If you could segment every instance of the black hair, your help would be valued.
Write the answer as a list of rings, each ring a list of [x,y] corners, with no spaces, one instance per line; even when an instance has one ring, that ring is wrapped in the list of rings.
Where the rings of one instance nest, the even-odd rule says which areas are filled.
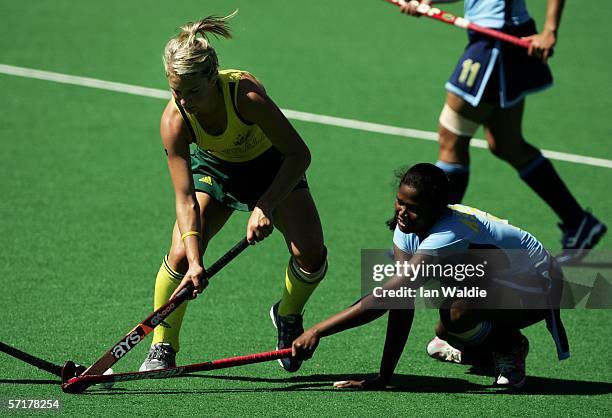
[[[400,181],[398,186],[406,185],[415,189],[423,200],[429,204],[436,213],[440,213],[445,209],[449,202],[450,187],[448,178],[443,170],[433,164],[427,163],[419,163],[409,168],[408,170],[398,176]],[[395,216],[386,222],[390,229],[395,229],[396,223]]]
[[[435,165],[428,163],[420,163],[413,166],[401,177],[400,186],[403,184],[411,187],[417,190],[418,194],[428,202],[436,209],[442,210],[449,204],[449,181],[444,171]]]

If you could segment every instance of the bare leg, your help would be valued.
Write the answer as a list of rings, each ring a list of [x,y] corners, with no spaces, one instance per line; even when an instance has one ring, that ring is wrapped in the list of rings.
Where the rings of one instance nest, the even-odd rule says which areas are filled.
[[[196,195],[200,209],[201,222],[203,235],[202,236],[202,255],[206,251],[207,245],[214,235],[222,228],[233,212],[233,209],[227,207],[219,203],[206,193],[198,192]],[[185,251],[177,224],[175,223],[172,236],[172,244],[168,254],[168,262],[171,268],[179,273],[183,274],[187,271],[188,265],[185,255]]]
[[[155,310],[164,305],[180,283],[188,267],[184,247],[178,227],[175,222],[172,240],[172,245],[156,277],[154,303]],[[209,241],[223,226],[233,211],[222,205],[204,193],[196,193],[200,209],[200,213],[202,220],[202,251],[204,252]],[[187,302],[183,302],[161,325],[155,328],[153,341],[153,345],[162,343],[171,345],[174,352],[179,352],[179,336],[183,318],[187,307]]]

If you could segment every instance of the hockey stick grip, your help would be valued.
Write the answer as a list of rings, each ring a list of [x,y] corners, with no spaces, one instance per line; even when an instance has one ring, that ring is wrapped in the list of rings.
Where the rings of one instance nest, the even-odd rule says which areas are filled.
[[[400,7],[409,3],[416,7],[417,12],[422,15],[438,21],[457,26],[467,30],[471,30],[482,34],[492,38],[497,39],[527,49],[530,47],[530,41],[508,34],[498,30],[481,26],[471,22],[464,18],[453,15],[453,14],[429,5],[415,0],[410,1],[402,0],[383,0]]]
[[[222,256],[205,271],[205,277],[210,278],[216,274],[220,270],[224,267],[236,257],[245,249],[250,245],[246,238],[244,238],[240,241],[226,253]]]
[[[223,255],[207,269],[205,270],[204,275],[206,279],[210,279],[250,245],[246,238],[243,238],[228,251]],[[194,290],[193,284],[189,284],[179,291],[175,296],[173,300],[175,302],[181,303],[185,300],[190,298]]]

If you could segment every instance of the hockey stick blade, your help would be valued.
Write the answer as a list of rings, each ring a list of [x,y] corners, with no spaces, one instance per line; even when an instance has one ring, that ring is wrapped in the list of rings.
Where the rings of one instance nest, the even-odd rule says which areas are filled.
[[[190,299],[193,292],[193,286],[188,286],[183,289],[164,305],[152,313],[115,344],[94,363],[81,374],[84,375],[101,375],[114,364],[124,356],[146,337],[158,325],[186,300]],[[208,268],[205,272],[206,279],[209,279],[224,267],[250,245],[244,237],[233,247]],[[70,378],[69,373],[64,373],[64,379]]]
[[[220,369],[276,360],[284,358],[290,357],[292,352],[291,348],[278,350],[228,358],[201,363],[150,371],[122,373],[103,375],[83,375],[69,379],[68,381],[62,384],[62,390],[66,393],[82,393],[92,385],[111,382],[115,383],[136,380],[169,378],[192,373]]]

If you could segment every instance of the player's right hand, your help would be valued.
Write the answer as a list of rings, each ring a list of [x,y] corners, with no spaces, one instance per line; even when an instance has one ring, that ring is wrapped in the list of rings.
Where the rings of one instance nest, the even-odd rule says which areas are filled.
[[[293,341],[292,348],[292,356],[307,360],[311,358],[319,343],[319,337],[315,329],[312,328],[307,330],[301,335]]]
[[[204,268],[200,265],[190,265],[188,270],[183,279],[175,291],[171,295],[170,299],[174,298],[181,290],[190,284],[192,284],[194,288],[193,294],[191,296],[192,299],[197,297],[197,295],[203,291],[208,285],[208,279],[204,275]]]
[[[543,32],[530,36],[522,38],[531,41],[528,51],[529,56],[534,56],[539,59],[545,64],[550,56],[551,57],[553,53],[553,49],[556,43],[556,34],[552,31],[548,31],[544,30]]]
[[[257,206],[256,206],[250,216],[247,225],[247,229],[246,236],[249,243],[253,244],[262,240],[273,232],[273,225],[272,216]]]
[[[400,5],[400,10],[402,13],[412,15],[410,16],[420,17],[421,15],[417,10],[418,5],[422,2],[422,3],[426,3],[429,4],[429,1],[421,1],[421,2],[412,0],[414,1],[403,1]]]

